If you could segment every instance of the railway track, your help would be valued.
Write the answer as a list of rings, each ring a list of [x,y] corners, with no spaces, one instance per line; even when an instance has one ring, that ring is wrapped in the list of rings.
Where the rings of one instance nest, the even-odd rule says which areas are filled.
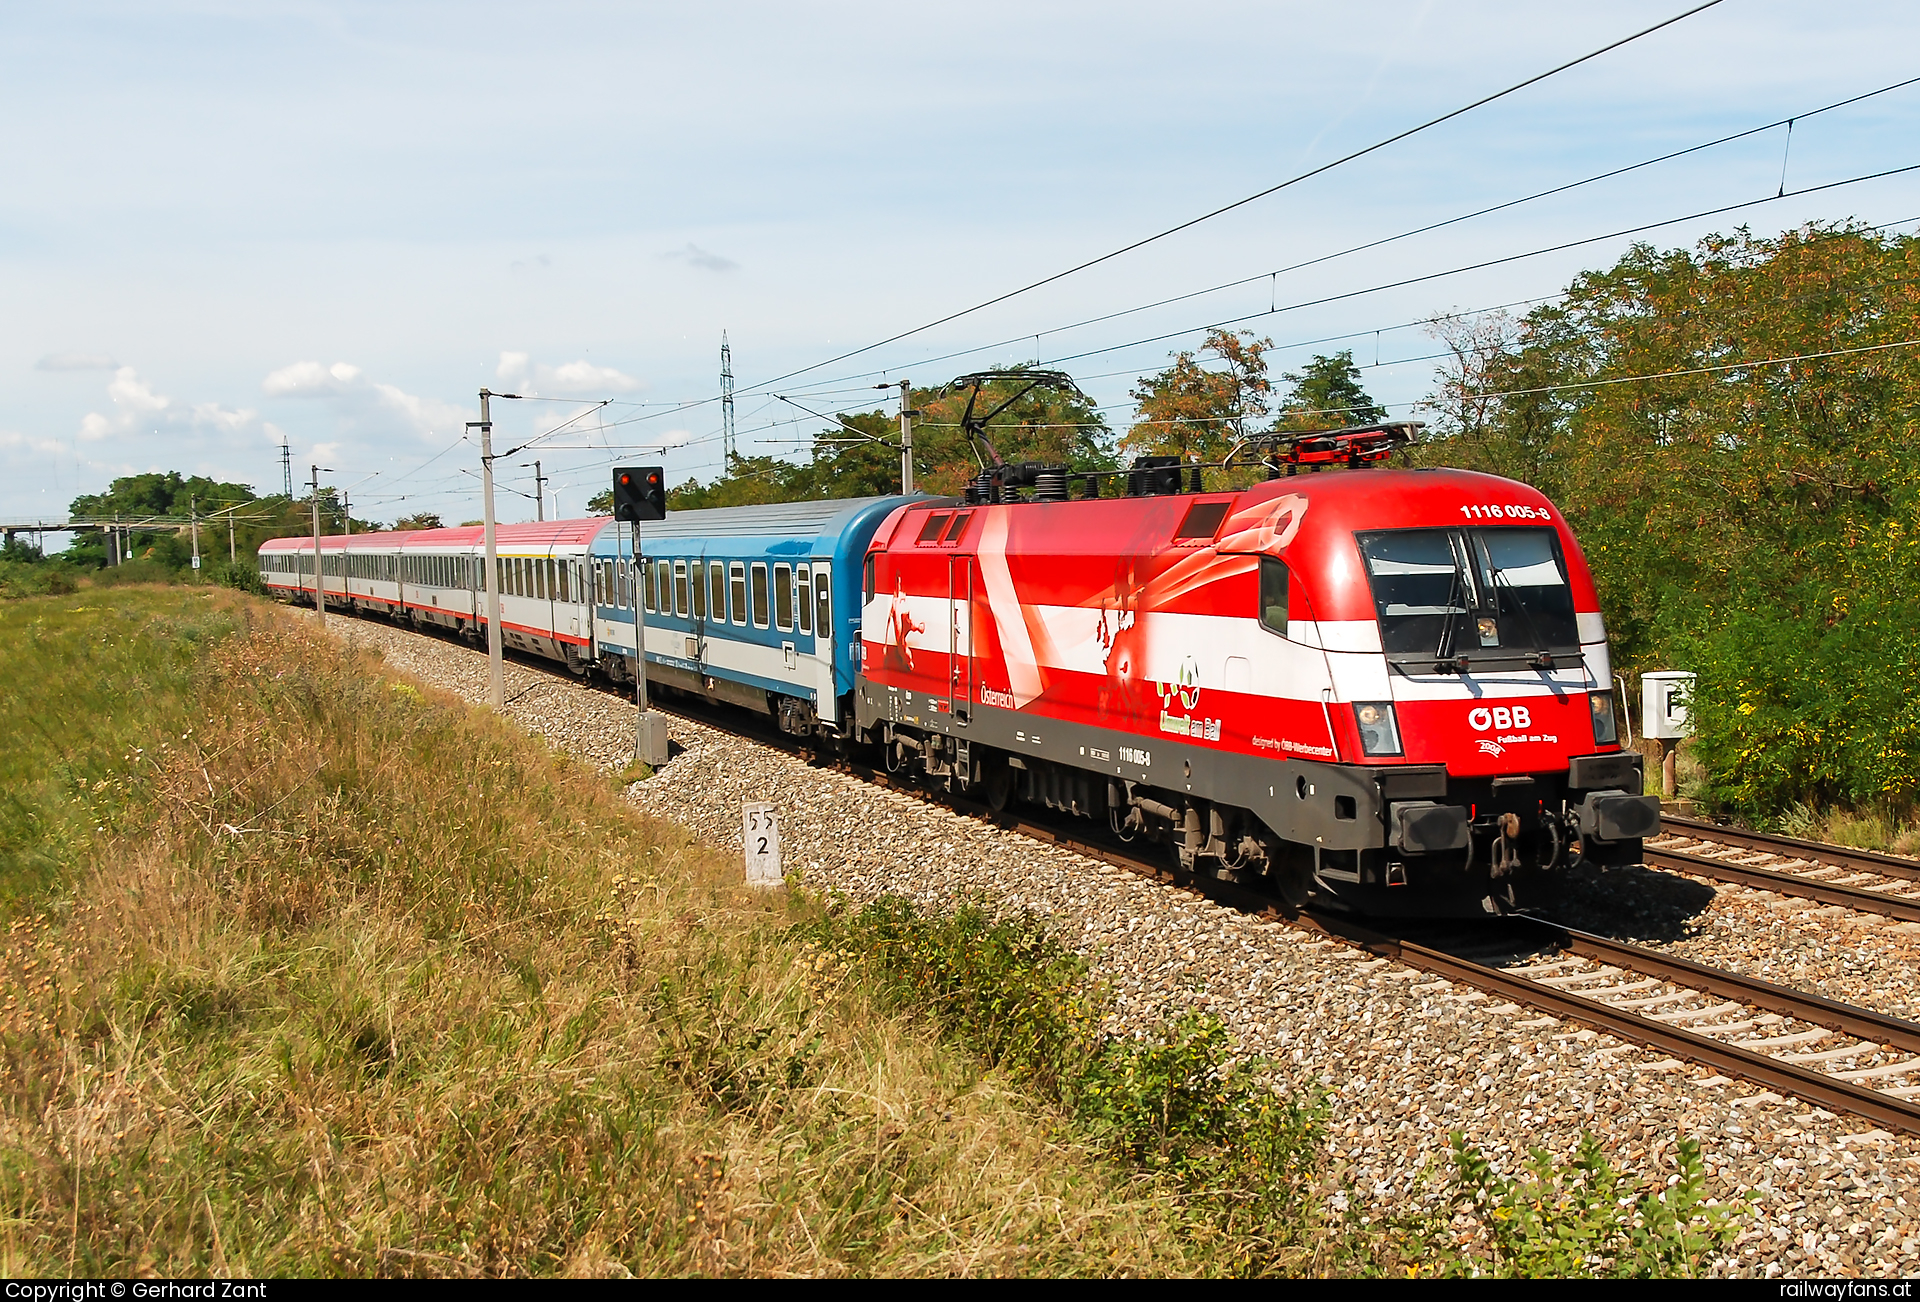
[[[1195,892],[1236,909],[1314,931],[1474,990],[1665,1053],[1676,1066],[1688,1062],[1765,1087],[1754,1103],[1795,1098],[1835,1113],[1855,1115],[1891,1132],[1920,1136],[1920,1024],[1529,916],[1501,919],[1434,942],[1376,929],[1345,916],[1322,911],[1288,912],[1269,896],[1237,884],[1177,874],[1166,864],[1018,809],[998,812],[859,765],[843,766],[879,785],[956,808],[1013,831]],[[1473,956],[1476,951],[1498,955],[1499,962]]]
[[[1669,816],[1662,819],[1662,836],[1645,844],[1644,859],[1647,865],[1920,924],[1920,863],[1887,855],[1773,835],[1720,827],[1706,822]]]
[[[1753,1103],[1792,1097],[1835,1113],[1857,1116],[1888,1131],[1920,1136],[1920,1024],[1531,917],[1505,918],[1444,935],[1394,934],[1335,913],[1285,911],[1274,898],[1241,884],[1175,873],[1170,864],[1021,808],[998,811],[852,760],[835,758],[834,766],[863,779],[1197,894],[1238,910],[1309,930],[1473,990],[1667,1054],[1675,1067],[1688,1062],[1764,1087]],[[1649,850],[1647,863],[1854,908],[1857,895],[1871,896],[1876,912],[1911,907],[1920,921],[1920,903],[1827,878],[1872,871],[1882,879],[1920,883],[1920,865],[1861,852],[1668,818],[1668,834],[1724,846],[1717,854],[1767,855],[1808,864],[1820,877],[1670,849]],[[654,707],[821,763],[814,749],[738,711],[723,719],[692,703],[656,701]],[[534,658],[515,656],[516,662],[562,676],[565,671]]]

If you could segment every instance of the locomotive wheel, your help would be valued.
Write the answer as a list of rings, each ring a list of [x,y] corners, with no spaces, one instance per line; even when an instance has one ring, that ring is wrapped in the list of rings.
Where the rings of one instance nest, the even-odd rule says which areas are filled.
[[[1013,785],[1013,770],[1003,762],[988,761],[982,787],[986,805],[996,813],[1005,811],[1011,797]]]

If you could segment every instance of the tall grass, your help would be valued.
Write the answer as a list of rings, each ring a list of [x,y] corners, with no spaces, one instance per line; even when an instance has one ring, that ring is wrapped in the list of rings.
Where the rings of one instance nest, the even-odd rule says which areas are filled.
[[[106,609],[15,604],[0,621],[17,691],[2,727],[13,764],[53,763],[16,801],[32,852],[14,856],[0,1026],[0,1267],[5,1273],[920,1273],[1179,1272],[1202,1267],[1158,1191],[1138,1189],[971,1057],[880,1006],[861,984],[835,978],[789,930],[788,905],[747,894],[735,865],[718,862],[678,830],[630,814],[613,785],[485,714],[440,702],[235,596],[117,592]]]
[[[308,624],[230,590],[167,588],[24,600],[0,607],[0,745],[8,791],[0,834],[0,1272],[7,1274],[1040,1274],[1401,1272],[1413,1251],[1442,1272],[1482,1269],[1452,1234],[1333,1216],[1318,1164],[1317,1111],[1279,1090],[1267,1065],[1237,1057],[1217,1020],[1187,1017],[1146,1038],[1108,1036],[1083,963],[1030,921],[880,902],[861,910],[821,910],[802,895],[763,897],[680,829],[634,815],[612,780],[553,753],[498,717],[439,698],[312,634]],[[1460,1178],[1453,1207],[1469,1218],[1497,1215],[1486,1189]],[[1562,1259],[1508,1235],[1502,1269]]]

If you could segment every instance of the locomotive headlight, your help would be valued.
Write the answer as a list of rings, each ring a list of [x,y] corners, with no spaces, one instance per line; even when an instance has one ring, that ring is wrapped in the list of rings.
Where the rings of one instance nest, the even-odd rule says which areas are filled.
[[[1361,739],[1363,754],[1370,756],[1400,755],[1402,750],[1394,707],[1391,702],[1359,702],[1354,706]]]
[[[1617,742],[1617,728],[1612,693],[1592,693],[1589,698],[1593,725],[1593,736],[1596,744],[1612,744]]]

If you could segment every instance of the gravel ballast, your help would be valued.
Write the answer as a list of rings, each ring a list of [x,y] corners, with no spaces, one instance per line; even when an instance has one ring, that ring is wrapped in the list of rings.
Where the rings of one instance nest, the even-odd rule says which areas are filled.
[[[1675,1135],[1699,1139],[1719,1199],[1759,1193],[1744,1233],[1715,1273],[1743,1275],[1903,1275],[1920,1263],[1920,1144],[1617,1041],[1275,922],[1255,919],[1205,900],[685,719],[669,719],[676,758],[627,792],[635,806],[684,825],[711,845],[740,852],[740,804],[769,800],[782,815],[785,868],[812,886],[864,899],[887,891],[937,905],[985,897],[1003,909],[1032,911],[1089,956],[1126,1026],[1145,1029],[1190,1006],[1218,1013],[1245,1049],[1284,1064],[1295,1086],[1329,1091],[1329,1155],[1360,1197],[1388,1209],[1443,1192],[1449,1131],[1458,1129],[1508,1170],[1534,1146],[1565,1156],[1591,1130],[1617,1166],[1669,1172]],[[1571,905],[1594,910],[1581,925],[1905,1017],[1920,1011],[1911,980],[1919,931],[1738,888],[1673,887],[1671,875],[1636,870],[1583,882]],[[507,665],[507,714],[553,746],[610,769],[633,757],[633,701],[555,673]],[[371,621],[330,621],[341,638],[378,649],[389,665],[471,702],[487,698],[485,653]]]

